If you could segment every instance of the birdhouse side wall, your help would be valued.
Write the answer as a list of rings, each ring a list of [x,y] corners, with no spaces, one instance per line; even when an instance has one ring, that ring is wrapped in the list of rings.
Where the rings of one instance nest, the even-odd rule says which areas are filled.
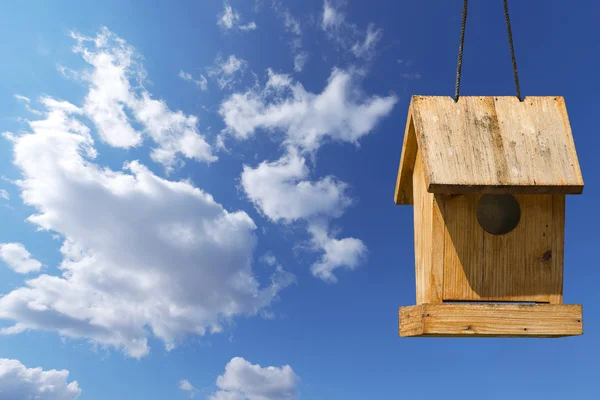
[[[416,304],[427,304],[442,303],[443,299],[444,225],[441,209],[442,206],[439,201],[440,196],[427,192],[422,159],[417,149],[412,180],[412,191],[414,206],[415,267],[416,287]]]

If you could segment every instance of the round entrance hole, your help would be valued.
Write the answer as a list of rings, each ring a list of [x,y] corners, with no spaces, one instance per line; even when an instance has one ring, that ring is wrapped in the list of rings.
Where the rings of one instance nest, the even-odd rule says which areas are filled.
[[[501,235],[509,233],[516,228],[520,220],[520,216],[521,212],[519,203],[512,195],[504,194],[486,194],[481,197],[478,204],[476,213],[478,222],[483,229],[487,232],[494,235]]]

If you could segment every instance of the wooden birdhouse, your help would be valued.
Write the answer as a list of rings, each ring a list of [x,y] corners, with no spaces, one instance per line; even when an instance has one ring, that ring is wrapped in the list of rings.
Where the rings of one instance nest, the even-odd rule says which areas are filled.
[[[515,97],[460,97],[457,103],[451,97],[413,96],[409,109],[395,193],[395,204],[412,204],[414,208],[414,234],[416,270],[416,306],[399,307],[399,336],[517,336],[556,337],[582,334],[582,305],[563,305],[563,261],[566,194],[582,194],[583,182],[564,100],[560,97],[528,97],[521,101]]]

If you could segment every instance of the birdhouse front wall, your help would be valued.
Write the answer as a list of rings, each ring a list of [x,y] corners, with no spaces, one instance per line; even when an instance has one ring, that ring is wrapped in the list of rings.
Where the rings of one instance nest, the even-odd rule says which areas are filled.
[[[414,208],[416,281],[417,304],[430,304],[448,301],[510,301],[561,304],[562,298],[565,194],[529,194],[515,195],[521,210],[520,221],[515,229],[503,235],[494,235],[487,232],[481,227],[477,219],[477,205],[482,194],[468,194],[450,195],[428,193],[421,154],[417,148],[412,181]]]

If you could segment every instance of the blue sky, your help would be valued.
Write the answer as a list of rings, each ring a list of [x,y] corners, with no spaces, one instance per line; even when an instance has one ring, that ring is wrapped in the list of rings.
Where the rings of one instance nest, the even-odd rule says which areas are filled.
[[[523,96],[564,95],[585,182],[584,195],[567,197],[564,302],[584,304],[584,336],[554,340],[399,339],[397,333],[397,306],[415,304],[412,208],[395,206],[392,199],[410,95],[453,95],[462,2],[356,1],[245,1],[115,2],[14,2],[4,5],[0,27],[4,55],[0,76],[0,257],[0,399],[86,399],[265,399],[530,398],[596,398],[600,342],[596,258],[600,220],[595,208],[600,186],[596,153],[600,140],[597,134],[600,5],[590,0],[579,1],[576,8],[558,0],[511,2],[510,11]],[[466,36],[461,95],[514,95],[514,87],[502,7],[500,2],[471,2]]]

